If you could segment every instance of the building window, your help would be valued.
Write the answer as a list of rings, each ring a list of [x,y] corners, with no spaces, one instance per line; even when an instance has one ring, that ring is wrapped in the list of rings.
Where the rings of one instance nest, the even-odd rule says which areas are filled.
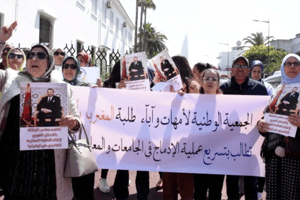
[[[116,35],[119,35],[119,20],[120,19],[116,18]]]
[[[98,0],[92,0],[92,13],[97,16],[97,9],[98,5],[97,7],[98,3],[97,5]]]
[[[106,23],[107,13],[107,9],[106,2],[104,1],[102,1],[102,19],[103,23]]]
[[[52,48],[52,24],[50,19],[42,15],[40,15],[39,34],[39,43],[48,43],[48,47],[51,48]]]
[[[114,20],[114,14],[112,10],[110,12],[110,29],[113,30]]]
[[[77,39],[76,46],[77,54],[82,50],[83,46],[83,42],[82,42],[78,40]]]

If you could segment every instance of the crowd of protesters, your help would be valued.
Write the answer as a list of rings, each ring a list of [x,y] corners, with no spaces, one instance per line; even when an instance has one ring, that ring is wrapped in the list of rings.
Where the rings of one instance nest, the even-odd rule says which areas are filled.
[[[72,93],[71,85],[89,87],[122,88],[126,86],[121,77],[120,61],[116,62],[108,79],[103,84],[100,78],[95,86],[77,79],[81,68],[89,66],[91,57],[83,51],[78,53],[76,57],[68,56],[60,47],[50,50],[47,46],[40,44],[32,46],[27,55],[19,48],[15,48],[7,42],[18,23],[15,22],[8,27],[2,27],[0,31],[0,53],[2,61],[0,65],[0,88],[1,92],[0,109],[0,184],[5,199],[64,199],[68,200],[93,199],[95,173],[76,178],[65,178],[62,173],[66,156],[66,150],[45,150],[19,151],[20,140],[19,136],[20,130],[19,124],[20,100],[20,82],[66,82],[68,86],[68,107],[69,113],[60,120],[59,125],[68,127],[69,133],[76,133],[82,126]],[[298,113],[289,114],[289,122],[298,128],[295,138],[286,137],[270,132],[268,123],[265,122],[263,118],[257,122],[257,129],[265,139],[262,150],[262,155],[266,164],[266,177],[262,178],[250,176],[243,177],[245,199],[261,199],[264,185],[266,183],[266,199],[300,199],[300,148],[287,149],[290,143],[300,147],[300,118]],[[261,61],[255,60],[250,64],[247,58],[240,56],[234,59],[231,70],[233,76],[221,84],[219,72],[207,63],[198,63],[191,67],[184,56],[173,56],[172,58],[178,69],[184,87],[178,92],[181,96],[187,93],[218,95],[272,95],[270,103],[276,98],[274,94],[282,88],[281,84],[274,90],[272,86],[261,79],[264,67]],[[241,176],[160,172],[160,178],[156,186],[158,190],[163,188],[163,198],[167,200],[178,199],[178,192],[183,200],[218,199],[222,198],[223,183],[226,176],[227,195],[229,199],[239,199],[241,195],[239,184]],[[300,57],[295,54],[288,54],[282,61],[281,67],[282,79],[282,84],[300,83]],[[127,199],[129,194],[128,185],[130,183],[128,170],[117,170],[113,190],[116,199]],[[149,171],[138,171],[136,178],[137,199],[148,199],[149,187]],[[99,187],[103,193],[111,192],[107,182],[108,169],[102,169]],[[55,68],[62,68],[62,77]],[[174,92],[171,87],[170,92]]]

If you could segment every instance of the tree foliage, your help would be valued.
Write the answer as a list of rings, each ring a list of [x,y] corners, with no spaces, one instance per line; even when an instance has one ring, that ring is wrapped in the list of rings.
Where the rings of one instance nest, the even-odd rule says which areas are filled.
[[[137,44],[135,48],[137,49],[137,52],[144,51],[144,46],[146,47],[145,50],[148,57],[150,58],[154,56],[163,50],[167,48],[165,44],[165,40],[167,40],[167,37],[163,34],[159,32],[156,32],[155,28],[154,27],[153,28],[151,23],[146,23],[143,27],[143,29],[139,31],[138,35],[138,39]],[[142,38],[139,37],[141,33],[142,31],[143,33]],[[141,46],[141,50],[140,48]]]
[[[270,64],[269,66],[268,53],[268,47],[265,45],[255,45],[253,46],[242,55],[249,59],[250,65],[253,60],[259,60],[263,63],[264,67],[264,72],[266,73],[270,73],[279,70],[280,68],[281,63],[284,56],[288,54],[288,53],[282,50],[276,50],[274,47],[270,46],[269,48]]]
[[[275,37],[271,36],[268,36],[264,37],[262,32],[259,32],[255,33],[251,33],[251,36],[249,36],[243,39],[245,45],[246,44],[248,43],[254,46],[257,45],[264,45],[262,44],[266,45],[268,44],[270,39]]]

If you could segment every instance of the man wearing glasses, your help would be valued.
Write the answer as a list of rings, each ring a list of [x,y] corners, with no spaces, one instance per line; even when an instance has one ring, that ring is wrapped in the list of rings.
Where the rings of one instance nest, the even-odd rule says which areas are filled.
[[[220,88],[223,92],[223,94],[236,95],[268,95],[266,87],[261,83],[257,81],[250,78],[249,77],[250,70],[249,63],[248,59],[242,56],[238,56],[233,62],[231,70],[233,77],[222,84]],[[226,182],[228,199],[239,199],[239,187],[238,183],[240,176],[227,175]],[[245,192],[245,200],[252,199],[258,199],[257,194],[257,178],[250,176],[244,176]]]

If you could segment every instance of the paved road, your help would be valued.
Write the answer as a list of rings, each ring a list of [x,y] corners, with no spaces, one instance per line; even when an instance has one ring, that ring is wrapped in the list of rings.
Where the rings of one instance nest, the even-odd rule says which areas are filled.
[[[95,182],[94,189],[95,200],[110,200],[114,199],[114,195],[112,191],[112,187],[116,173],[116,170],[111,170],[108,172],[108,176],[107,181],[108,179],[108,184],[111,188],[111,192],[108,194],[104,194],[100,191],[98,187],[100,176],[101,170],[99,170],[96,174],[95,178]],[[150,172],[150,192],[148,198],[150,200],[162,200],[163,198],[163,191],[161,190],[157,191],[155,187],[158,180],[159,180],[159,176],[158,172]],[[130,171],[129,175],[131,182],[131,183],[129,187],[129,195],[128,200],[137,200],[137,198],[135,186],[135,182],[136,172],[134,171]],[[223,188],[222,195],[222,199],[227,199],[226,190],[226,185],[225,183]],[[263,194],[263,199],[265,199],[265,191]],[[0,197],[0,200],[3,200],[3,197]],[[241,200],[244,200],[244,197],[242,197]],[[180,195],[179,198],[177,199],[180,199]]]

